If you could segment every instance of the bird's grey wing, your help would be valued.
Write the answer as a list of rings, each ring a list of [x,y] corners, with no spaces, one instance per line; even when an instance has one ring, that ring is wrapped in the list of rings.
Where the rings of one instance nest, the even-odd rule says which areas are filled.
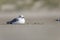
[[[10,22],[14,22],[19,21],[17,20],[19,19],[15,18]]]

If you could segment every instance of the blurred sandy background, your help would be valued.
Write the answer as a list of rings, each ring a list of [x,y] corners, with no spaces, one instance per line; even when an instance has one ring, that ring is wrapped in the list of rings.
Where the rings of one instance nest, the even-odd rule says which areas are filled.
[[[60,18],[60,0],[0,0],[0,40],[60,40],[60,22],[59,22],[54,21],[58,18]],[[22,25],[20,24],[16,24],[10,25],[9,23],[9,25],[5,23],[8,21],[14,18],[19,16],[19,15],[23,14],[25,16],[26,22],[26,23]]]

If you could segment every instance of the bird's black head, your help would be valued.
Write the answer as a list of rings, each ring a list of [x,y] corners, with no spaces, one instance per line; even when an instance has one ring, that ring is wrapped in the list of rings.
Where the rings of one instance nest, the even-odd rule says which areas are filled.
[[[22,15],[20,15],[19,18],[24,18],[24,16]]]

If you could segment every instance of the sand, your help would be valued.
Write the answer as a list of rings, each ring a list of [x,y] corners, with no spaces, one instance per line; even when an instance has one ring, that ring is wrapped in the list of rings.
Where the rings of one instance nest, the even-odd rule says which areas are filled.
[[[45,14],[42,14],[38,15],[40,14],[31,13],[29,14],[24,12],[23,15],[25,16],[26,22],[26,23],[22,25],[23,24],[16,24],[10,25],[12,24],[6,24],[6,22],[16,17],[22,13],[18,13],[18,14],[15,12],[0,12],[0,40],[60,40],[60,22],[56,22],[55,20],[58,16],[57,15],[53,16],[50,15],[49,17],[48,15],[46,16],[47,15],[43,16],[39,16],[42,15],[43,15]]]

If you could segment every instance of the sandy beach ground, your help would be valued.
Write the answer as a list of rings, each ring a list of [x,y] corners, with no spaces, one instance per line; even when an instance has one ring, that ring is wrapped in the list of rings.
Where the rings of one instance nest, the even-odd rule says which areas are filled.
[[[52,12],[51,14],[48,14],[49,12],[47,13],[44,11],[44,13],[43,12],[41,13],[41,12],[39,13],[39,12],[21,12],[21,13],[17,13],[17,12],[0,12],[0,40],[60,40],[60,22],[56,22],[55,19],[59,17],[59,14],[56,14],[55,12]],[[22,25],[21,24],[13,24],[14,25],[6,24],[6,22],[18,16],[18,15],[23,14],[25,16],[25,19],[26,19],[26,23]],[[44,14],[45,13],[45,14]],[[55,14],[54,13],[55,13]]]

